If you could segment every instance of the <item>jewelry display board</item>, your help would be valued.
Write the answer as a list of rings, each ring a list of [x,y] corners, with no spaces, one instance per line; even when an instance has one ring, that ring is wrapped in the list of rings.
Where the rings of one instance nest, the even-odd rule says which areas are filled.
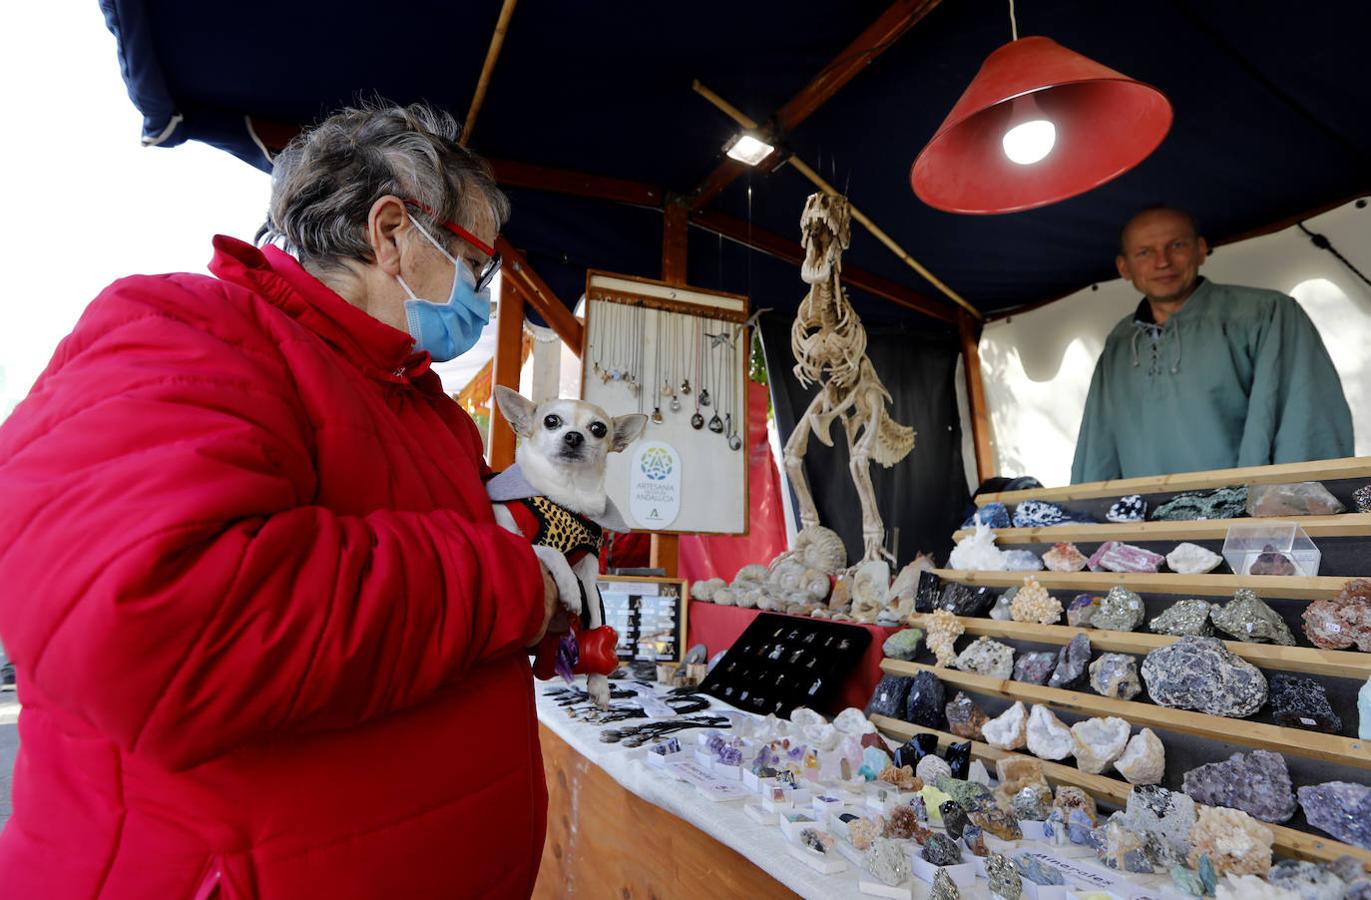
[[[687,625],[688,597],[685,580],[667,578],[602,576],[596,580],[605,608],[605,623],[618,632],[617,655],[620,660],[645,660],[653,662],[679,662],[683,659]]]
[[[609,494],[634,530],[669,533],[746,534],[748,529],[745,378],[749,346],[747,298],[634,277],[591,271],[587,278],[581,397],[615,416],[638,412],[650,416],[644,435],[624,452],[609,455],[606,483]]]

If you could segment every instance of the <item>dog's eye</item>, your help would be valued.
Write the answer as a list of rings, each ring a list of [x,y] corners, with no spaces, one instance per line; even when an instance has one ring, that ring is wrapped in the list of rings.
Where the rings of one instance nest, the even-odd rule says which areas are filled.
[[[607,432],[607,428],[605,424],[601,422],[595,421],[590,424],[588,429],[593,436],[597,438],[603,438]]]
[[[562,419],[558,416],[554,414],[550,414],[545,417],[543,421],[544,426],[549,430],[554,430],[558,428],[562,425]]]

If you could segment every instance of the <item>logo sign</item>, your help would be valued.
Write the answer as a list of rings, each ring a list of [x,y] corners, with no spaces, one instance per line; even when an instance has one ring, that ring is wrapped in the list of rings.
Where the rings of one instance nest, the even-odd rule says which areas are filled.
[[[679,515],[681,500],[681,457],[671,445],[660,441],[648,441],[637,444],[630,465],[629,512],[640,528],[651,530],[667,529]]]

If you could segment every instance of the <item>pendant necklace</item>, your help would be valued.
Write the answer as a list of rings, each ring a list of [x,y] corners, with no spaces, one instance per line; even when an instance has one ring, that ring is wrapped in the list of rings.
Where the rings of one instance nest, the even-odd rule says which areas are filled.
[[[701,344],[698,338],[699,334],[703,327],[702,320],[696,318],[693,323],[693,330],[697,339],[694,344],[691,361],[693,365],[697,385],[700,385],[701,367]],[[694,396],[694,412],[690,421],[693,429],[698,430],[704,428],[705,420],[700,411],[701,407],[701,400],[703,391],[697,391]]]
[[[684,315],[680,318],[682,322],[683,346],[683,377],[680,388],[681,395],[689,395],[693,392],[690,378],[690,367],[694,357],[694,340],[695,332],[693,326],[693,318]]]
[[[680,412],[681,406],[676,387],[676,378],[682,366],[683,350],[684,341],[680,326],[682,317],[672,313],[669,320],[671,351],[671,375],[670,379],[671,389],[670,409],[674,412]]]
[[[730,364],[729,369],[729,393],[731,398],[730,411],[726,416],[726,423],[729,448],[736,451],[742,447],[743,443],[741,436],[735,431],[734,417],[737,413],[739,408],[738,371],[739,367],[738,352],[735,346],[730,342],[729,349]]]
[[[705,328],[709,320],[701,319],[699,323],[700,351],[700,357],[704,371],[701,383],[699,404],[704,407],[709,407],[712,401],[709,391],[705,385],[709,378],[709,359],[708,354],[711,348],[711,342],[706,341],[707,334]]]
[[[595,354],[592,373],[598,377],[602,371],[602,363],[604,352],[605,327],[600,318],[604,311],[594,314],[589,313],[590,308],[588,303],[587,309],[592,324],[591,333],[591,341],[595,348]]]
[[[710,377],[710,383],[714,384],[718,393],[719,380],[722,373],[720,369],[721,365],[717,352],[717,345],[711,340],[708,354],[710,359],[707,367]],[[708,423],[709,431],[716,433],[722,433],[724,429],[724,423],[720,417],[717,405]]]
[[[654,318],[655,335],[654,350],[654,371],[653,382],[655,386],[661,384],[661,317],[658,313]],[[655,424],[661,424],[663,420],[659,402],[654,408],[650,420]]]

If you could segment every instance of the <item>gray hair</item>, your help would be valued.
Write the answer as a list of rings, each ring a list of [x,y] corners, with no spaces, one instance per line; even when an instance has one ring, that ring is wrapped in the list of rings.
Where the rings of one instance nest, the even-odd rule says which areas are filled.
[[[281,244],[308,268],[323,271],[345,268],[345,260],[374,261],[366,230],[371,207],[381,196],[392,195],[421,203],[434,214],[408,207],[409,215],[425,221],[431,233],[441,240],[448,232],[436,227],[438,220],[452,221],[471,231],[493,216],[496,229],[508,219],[511,204],[497,186],[488,163],[458,143],[462,127],[451,114],[422,103],[400,106],[373,102],[343,109],[293,139],[274,161],[269,215],[258,238]]]

